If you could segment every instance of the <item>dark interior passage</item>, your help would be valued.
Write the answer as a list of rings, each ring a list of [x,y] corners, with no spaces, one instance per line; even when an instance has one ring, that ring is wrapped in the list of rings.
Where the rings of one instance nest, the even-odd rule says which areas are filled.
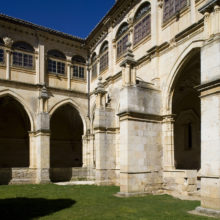
[[[29,136],[28,132],[31,128],[29,119],[27,114],[22,105],[12,97],[7,96],[0,98],[0,168],[23,167],[29,167]]]
[[[175,84],[172,109],[173,109],[173,114],[175,114],[174,135],[174,147],[175,165],[177,169],[200,169],[201,145],[200,137],[201,111],[200,101],[199,94],[195,87],[200,84],[200,51],[193,51],[191,56],[185,63],[185,64],[181,70],[178,78]]]
[[[83,123],[80,116],[78,112],[74,107],[69,104],[65,104],[67,105],[62,106],[58,109],[55,112],[52,116],[51,121],[51,141],[50,158],[51,168],[63,168],[78,167],[82,166],[82,143],[83,127]]]

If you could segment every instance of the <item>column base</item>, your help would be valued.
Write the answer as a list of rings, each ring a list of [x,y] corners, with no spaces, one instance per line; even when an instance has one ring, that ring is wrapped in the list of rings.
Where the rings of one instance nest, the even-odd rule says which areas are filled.
[[[197,215],[207,216],[214,217],[220,217],[220,211],[212,209],[205,208],[201,207],[197,207],[194,211],[189,212],[189,213]]]
[[[46,184],[51,183],[50,179],[49,168],[45,168],[41,169],[37,169],[36,172],[36,184]]]

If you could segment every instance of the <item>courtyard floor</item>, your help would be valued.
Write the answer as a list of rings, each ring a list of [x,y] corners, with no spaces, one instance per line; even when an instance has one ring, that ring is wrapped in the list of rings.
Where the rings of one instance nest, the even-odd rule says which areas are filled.
[[[183,201],[167,195],[160,195],[156,196],[150,195],[144,197],[122,198],[112,196],[119,191],[119,187],[103,186],[89,186],[85,185],[67,186],[60,186],[52,184],[46,185],[18,185],[0,186],[0,220],[11,219],[21,220],[36,219],[66,220],[79,219],[85,220],[88,219],[112,219],[121,219],[162,220],[197,220],[214,219],[212,218],[196,216],[188,214],[187,212],[200,205],[198,201]]]

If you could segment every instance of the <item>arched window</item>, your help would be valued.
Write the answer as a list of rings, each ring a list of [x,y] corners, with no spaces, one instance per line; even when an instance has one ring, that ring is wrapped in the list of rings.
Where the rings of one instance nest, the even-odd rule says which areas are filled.
[[[124,23],[120,26],[116,35],[117,45],[117,58],[119,58],[125,53],[127,49],[127,45],[126,45],[128,41],[128,25],[126,22]]]
[[[0,38],[0,63],[3,63],[4,61],[4,51],[2,47],[1,49],[1,46],[4,46],[4,42],[3,42],[2,38]]]
[[[137,11],[134,17],[134,23],[135,21],[134,30],[134,45],[135,45],[143,39],[150,34],[151,30],[151,19],[150,8],[151,10],[150,3],[148,2],[146,2],[142,4]]]
[[[64,75],[65,73],[65,62],[66,58],[64,54],[61,52],[57,50],[50,50],[50,52],[49,50],[47,54],[48,56],[48,71],[49,73],[60,74]]]
[[[86,61],[82,56],[76,55],[72,57],[73,68],[72,72],[72,76],[73,78],[77,78],[84,79],[85,77],[85,69]]]
[[[97,79],[97,56],[95,52],[94,52],[91,59],[92,69],[92,79],[93,81],[96,77]]]
[[[163,19],[164,23],[166,21],[173,16],[179,12],[180,10],[186,6],[187,6],[187,0],[164,0],[163,13]]]
[[[15,42],[12,46],[13,51],[12,56],[13,57],[12,62],[13,66],[17,66],[19,67],[32,69],[34,65],[34,58],[33,54],[34,52],[34,48],[29,44],[25,42]]]
[[[108,43],[106,40],[101,47],[100,52],[100,73],[107,69],[108,67]]]

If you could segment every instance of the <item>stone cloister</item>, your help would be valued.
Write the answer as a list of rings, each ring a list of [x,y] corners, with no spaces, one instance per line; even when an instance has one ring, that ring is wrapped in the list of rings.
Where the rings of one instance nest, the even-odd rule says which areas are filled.
[[[116,185],[121,187],[118,196],[124,197],[151,193],[167,193],[173,195],[196,196],[201,199],[201,206],[197,208],[198,212],[211,212],[220,213],[220,5],[220,0],[148,0],[118,0],[87,38],[83,39],[7,16],[0,14],[0,184],[43,183],[85,179],[94,180],[97,185]]]

